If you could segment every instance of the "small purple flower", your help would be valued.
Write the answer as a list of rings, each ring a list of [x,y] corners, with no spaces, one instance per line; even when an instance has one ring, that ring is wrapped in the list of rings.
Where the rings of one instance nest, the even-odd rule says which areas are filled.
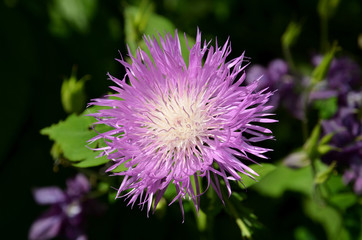
[[[86,177],[80,173],[73,179],[69,179],[67,182],[67,189],[64,191],[57,187],[47,187],[35,189],[33,193],[36,203],[43,205],[51,205],[50,209],[46,212],[32,224],[29,233],[29,239],[33,240],[50,239],[59,236],[65,236],[67,239],[82,240],[88,239],[84,232],[85,222],[85,215],[88,207],[92,202],[84,197],[90,191],[90,185]]]
[[[256,124],[276,122],[268,118],[271,114],[265,112],[272,107],[265,105],[272,94],[264,89],[257,91],[259,81],[254,81],[245,87],[241,85],[245,79],[243,62],[244,54],[237,58],[225,61],[231,50],[228,40],[221,48],[216,44],[215,48],[206,43],[201,44],[201,33],[197,32],[196,44],[190,50],[188,67],[181,54],[180,42],[176,31],[175,37],[167,33],[163,39],[160,35],[160,45],[154,37],[143,37],[150,52],[150,56],[139,48],[136,57],[129,52],[132,64],[122,60],[118,60],[126,69],[126,76],[121,80],[109,75],[110,79],[119,86],[111,87],[115,92],[112,99],[106,98],[96,99],[90,104],[108,107],[92,115],[98,120],[97,124],[106,124],[114,129],[99,135],[89,141],[104,139],[108,146],[100,149],[114,164],[109,171],[124,163],[127,170],[114,175],[124,176],[116,197],[121,197],[121,192],[126,192],[123,196],[129,199],[129,203],[133,206],[138,199],[141,207],[147,204],[147,215],[154,201],[154,210],[168,187],[176,188],[176,194],[172,202],[178,200],[183,214],[182,199],[190,198],[199,210],[200,196],[211,185],[222,199],[218,175],[223,179],[230,195],[232,190],[229,181],[241,181],[245,177],[259,175],[246,165],[245,161],[252,161],[251,156],[266,158],[264,154],[271,149],[254,146],[254,143],[272,138],[270,130]],[[199,177],[206,177],[208,184],[205,190],[200,188]]]

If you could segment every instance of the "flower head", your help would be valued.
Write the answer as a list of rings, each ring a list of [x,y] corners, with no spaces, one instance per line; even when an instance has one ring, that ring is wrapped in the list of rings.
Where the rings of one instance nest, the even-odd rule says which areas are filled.
[[[188,67],[181,54],[180,42],[176,31],[175,37],[167,33],[163,39],[160,35],[160,45],[154,37],[143,37],[150,52],[150,57],[139,48],[136,57],[129,52],[131,64],[122,59],[118,60],[127,70],[123,81],[109,75],[110,79],[118,86],[110,87],[116,92],[111,99],[107,97],[95,100],[90,104],[108,107],[92,115],[98,120],[97,124],[103,124],[113,127],[111,131],[101,133],[90,141],[105,139],[107,147],[100,149],[114,163],[109,171],[124,163],[127,170],[114,174],[124,177],[117,196],[121,198],[121,192],[130,190],[124,195],[132,206],[138,199],[142,207],[146,204],[148,213],[154,201],[154,209],[168,187],[174,186],[176,190],[174,201],[179,200],[182,212],[182,198],[191,198],[198,210],[201,191],[198,177],[205,177],[221,198],[221,193],[218,176],[224,180],[228,190],[231,195],[230,180],[241,181],[244,176],[251,177],[258,174],[244,163],[251,160],[251,156],[266,158],[263,154],[270,150],[262,147],[255,147],[253,143],[272,138],[270,130],[255,124],[262,123],[270,123],[276,121],[268,118],[271,114],[265,112],[272,107],[265,105],[272,94],[264,89],[257,91],[258,81],[252,82],[248,85],[242,85],[245,78],[244,54],[230,61],[225,61],[231,50],[228,40],[221,48],[216,44],[215,48],[206,43],[201,44],[201,32],[197,33],[196,43],[190,50]]]

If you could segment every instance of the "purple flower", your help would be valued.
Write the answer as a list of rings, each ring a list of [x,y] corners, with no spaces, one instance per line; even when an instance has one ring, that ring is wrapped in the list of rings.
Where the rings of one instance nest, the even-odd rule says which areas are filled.
[[[121,197],[122,191],[132,207],[139,198],[139,206],[147,205],[147,215],[154,201],[154,210],[168,187],[177,189],[172,203],[178,199],[183,213],[182,199],[191,198],[198,210],[200,202],[199,198],[211,184],[221,199],[219,176],[224,180],[229,194],[231,194],[230,181],[241,181],[245,177],[252,177],[257,174],[244,162],[252,161],[251,156],[266,158],[264,154],[271,149],[254,146],[254,143],[272,138],[270,130],[256,124],[276,122],[268,118],[271,114],[265,112],[272,107],[265,105],[272,94],[264,89],[257,91],[259,81],[255,81],[246,86],[241,85],[245,79],[243,62],[244,54],[227,62],[226,59],[232,50],[228,41],[221,47],[216,44],[215,48],[206,43],[201,44],[201,33],[197,32],[196,43],[190,50],[188,67],[181,54],[180,43],[176,32],[174,37],[166,33],[164,38],[160,37],[160,45],[154,37],[143,37],[150,52],[150,56],[139,48],[136,58],[129,52],[132,64],[122,60],[118,60],[126,69],[126,76],[121,80],[109,75],[110,79],[118,86],[110,87],[117,93],[111,98],[96,99],[90,104],[107,107],[92,115],[98,120],[97,124],[112,126],[113,130],[102,133],[89,141],[104,139],[108,146],[100,149],[114,163],[109,171],[124,163],[127,170],[114,174],[124,177],[118,191],[117,197]],[[208,183],[206,189],[201,189],[199,178],[206,177]]]
[[[247,80],[248,82],[252,82],[256,79],[260,78],[260,82],[258,88],[258,89],[262,89],[266,87],[268,87],[272,89],[277,89],[277,86],[282,85],[282,78],[287,75],[289,70],[287,64],[284,60],[280,59],[274,59],[269,63],[267,68],[264,67],[260,65],[255,65],[251,67],[248,71],[248,76]]]
[[[360,155],[359,158],[356,155],[354,159],[352,159],[349,169],[345,171],[344,176],[343,174],[343,179],[346,184],[351,183],[349,182],[354,182],[354,190],[357,194],[361,195],[362,193],[362,158],[361,160],[362,155]]]
[[[266,68],[260,65],[255,65],[250,68],[248,72],[247,82],[252,82],[256,79],[260,78],[260,82],[257,90],[265,88],[276,92],[270,97],[269,104],[274,107],[270,110],[273,111],[280,107],[284,107],[286,109],[295,117],[299,119],[303,119],[304,114],[303,109],[303,99],[304,97],[301,93],[305,87],[305,79],[300,79],[290,74],[288,64],[284,60],[280,59],[273,59]]]
[[[350,91],[355,90],[360,90],[362,86],[362,78],[361,71],[358,64],[351,59],[347,57],[343,57],[339,58],[336,58],[332,60],[328,73],[326,77],[326,81],[318,91],[312,93],[312,98],[317,99],[329,98],[334,96],[338,97],[338,101],[340,105],[346,105],[346,98]],[[321,62],[322,56],[318,55],[312,58],[312,63],[316,66]]]
[[[36,203],[43,205],[51,205],[50,209],[46,212],[32,224],[29,233],[29,239],[33,240],[50,239],[59,236],[63,236],[69,239],[86,240],[87,238],[84,232],[84,228],[85,220],[84,216],[88,207],[92,204],[90,200],[86,200],[85,195],[90,191],[90,185],[86,177],[79,173],[74,179],[69,179],[67,182],[67,188],[64,192],[59,188],[54,186],[35,189],[33,193]]]
[[[329,152],[322,157],[322,161],[328,162],[337,161],[339,164],[349,166],[349,170],[346,171],[344,177],[345,182],[348,183],[354,180],[355,182],[355,192],[361,195],[362,191],[362,127],[361,108],[362,104],[361,99],[362,92],[356,93],[352,92],[347,95],[347,99],[349,99],[349,105],[345,107],[341,107],[335,116],[331,119],[322,121],[323,131],[324,129],[324,134],[334,133],[333,137],[330,143],[335,149]]]

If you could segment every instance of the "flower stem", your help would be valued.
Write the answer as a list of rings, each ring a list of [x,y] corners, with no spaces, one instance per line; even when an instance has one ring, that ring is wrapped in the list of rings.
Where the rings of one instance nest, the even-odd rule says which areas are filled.
[[[328,48],[328,20],[325,16],[321,16],[321,49],[322,53],[323,53],[327,52]]]

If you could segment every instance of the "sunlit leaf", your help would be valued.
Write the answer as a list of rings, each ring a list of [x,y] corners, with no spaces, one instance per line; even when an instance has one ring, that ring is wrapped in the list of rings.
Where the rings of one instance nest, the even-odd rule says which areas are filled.
[[[309,195],[312,193],[313,180],[311,167],[310,165],[306,167],[298,169],[293,169],[280,165],[272,172],[263,178],[263,180],[253,186],[253,189],[257,191],[266,196],[275,197],[279,197],[286,191],[291,191],[300,192]]]
[[[92,129],[92,125],[95,121],[94,118],[86,115],[95,109],[90,108],[82,114],[78,116],[74,114],[70,115],[67,119],[51,126],[41,130],[41,134],[48,135],[51,140],[55,141],[58,146],[62,151],[63,155],[77,167],[88,167],[97,166],[105,163],[108,161],[105,156],[101,157],[96,157],[101,153],[97,151],[93,151],[88,148],[93,148],[97,146],[104,146],[101,141],[93,143],[88,145],[87,141],[98,134]],[[107,130],[107,126],[97,126],[97,131],[103,132]]]
[[[249,166],[251,168],[256,172],[257,172],[259,176],[257,176],[256,175],[255,180],[250,178],[246,176],[241,173],[239,174],[242,178],[242,187],[248,188],[249,187],[260,181],[271,172],[277,168],[272,164],[264,163],[261,165],[254,164]]]

